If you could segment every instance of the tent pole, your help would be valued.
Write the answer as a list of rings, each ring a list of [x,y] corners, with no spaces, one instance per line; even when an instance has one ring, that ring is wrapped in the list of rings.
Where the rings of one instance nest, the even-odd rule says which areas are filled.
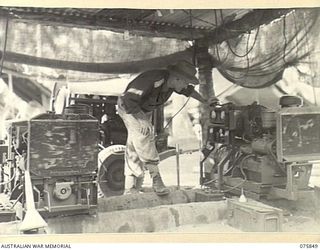
[[[202,43],[197,43],[197,54],[196,56],[200,83],[199,90],[200,94],[206,99],[215,95],[214,87],[212,70],[213,66],[211,57],[208,52],[208,45],[204,42],[200,42]],[[206,143],[207,139],[207,131],[209,123],[210,114],[208,111],[208,105],[200,103],[199,107],[200,117],[201,132],[202,130],[201,137],[201,146],[204,147]],[[206,169],[208,164],[205,161],[204,165],[204,169]]]

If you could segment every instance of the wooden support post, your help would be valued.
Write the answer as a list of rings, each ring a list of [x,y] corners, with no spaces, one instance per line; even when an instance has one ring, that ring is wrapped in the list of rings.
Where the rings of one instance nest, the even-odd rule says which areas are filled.
[[[200,86],[199,89],[200,94],[206,99],[215,95],[213,84],[212,67],[213,69],[212,61],[210,56],[208,52],[208,46],[202,42],[197,44],[197,57],[199,73]],[[208,111],[208,106],[205,104],[201,104],[199,109],[200,113],[200,122],[202,129],[202,147],[206,143],[207,137],[207,129],[209,121],[210,115]]]
[[[212,70],[213,66],[211,58],[208,52],[208,47],[205,41],[201,41],[196,44],[197,58],[198,67],[199,71],[199,78],[200,82],[199,91],[202,96],[206,99],[215,95],[213,85],[213,81]],[[207,132],[209,123],[210,113],[208,109],[208,105],[201,103],[199,107],[200,117],[200,122],[202,134],[201,141],[202,147],[206,145],[207,139]],[[209,167],[207,162],[204,162],[204,172]]]
[[[156,136],[157,135],[159,135],[163,133],[164,131],[164,110],[163,106],[160,106],[154,111],[153,116],[153,123]]]

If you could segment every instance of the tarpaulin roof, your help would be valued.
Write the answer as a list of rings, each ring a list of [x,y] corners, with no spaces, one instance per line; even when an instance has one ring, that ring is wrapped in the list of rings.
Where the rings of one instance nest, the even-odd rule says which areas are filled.
[[[15,8],[1,7],[2,19],[1,42],[7,41],[7,46],[4,58],[4,66],[8,69],[29,75],[39,76],[49,76],[57,79],[59,75],[64,75],[73,80],[84,80],[107,78],[111,74],[134,73],[153,68],[162,67],[182,59],[192,60],[195,55],[195,49],[186,40],[205,40],[209,46],[209,53],[212,57],[213,65],[227,78],[234,83],[246,87],[257,88],[269,85],[279,80],[285,68],[298,63],[315,61],[311,66],[318,67],[317,62],[319,58],[318,50],[319,26],[319,8],[306,9],[238,10],[164,10],[144,10],[122,9],[54,9],[32,8]],[[22,64],[27,65],[22,69],[15,66]],[[52,68],[53,70],[45,70],[39,66]]]

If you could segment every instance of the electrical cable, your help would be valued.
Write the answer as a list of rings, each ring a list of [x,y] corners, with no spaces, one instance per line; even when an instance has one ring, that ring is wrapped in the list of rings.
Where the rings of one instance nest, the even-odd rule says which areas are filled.
[[[202,186],[207,186],[207,185],[215,182],[219,180],[217,179],[214,179],[210,180],[206,182],[204,182]]]
[[[283,55],[283,57],[282,57],[285,64],[284,67],[285,67],[287,63],[286,58],[287,41],[286,32],[286,16],[284,16],[283,19],[283,29],[282,29],[284,40]]]
[[[18,170],[16,170],[10,179],[6,181],[2,182],[0,182],[0,185],[5,185],[11,182],[16,176],[16,171]]]
[[[237,77],[232,77],[235,79],[240,79],[246,76],[247,76],[248,73],[250,69],[249,53],[251,52],[256,42],[256,38],[257,38],[258,31],[257,31],[254,43],[250,50],[249,49],[249,43],[251,35],[249,34],[247,39],[246,48],[246,53],[244,55],[240,55],[235,52],[231,47],[229,42],[227,39],[226,41],[228,48],[234,56],[238,57],[239,58],[246,57],[247,66],[246,67],[246,71],[243,76]],[[223,27],[224,25],[224,23],[222,10],[220,10],[220,16],[222,24]],[[226,72],[224,73],[228,74],[230,77],[231,75]]]
[[[243,57],[247,57],[247,65],[245,74],[243,76],[237,77],[234,76],[225,71],[226,70],[220,69],[223,72],[225,76],[231,78],[229,79],[237,80],[241,79],[247,75],[250,69],[250,65],[249,54],[253,49],[254,48],[257,41],[258,36],[260,29],[260,25],[257,29],[255,36],[254,41],[250,49],[249,48],[250,34],[248,37],[247,41],[246,52],[244,55],[240,55],[238,54],[232,49],[228,40],[226,40],[227,45],[229,50],[227,51],[231,51],[231,53],[235,56],[240,58]],[[221,10],[220,11],[220,17],[222,22],[222,26],[224,26],[223,14]],[[219,61],[221,62],[221,59],[219,59],[219,52],[218,54],[217,52]],[[215,11],[216,19],[217,21],[217,14]],[[216,50],[218,50],[217,45],[216,46]]]
[[[249,70],[250,62],[249,64],[248,55],[250,52],[243,56],[247,56],[247,66],[245,75],[238,77],[233,76],[228,73],[223,69],[220,69],[225,75],[232,79],[236,80],[241,79],[248,74]],[[221,60],[221,59],[218,46],[219,45],[215,44],[215,48],[217,55],[218,59],[218,63],[219,62],[221,66],[223,63]],[[228,40],[226,41],[229,49],[227,51],[229,52],[230,50],[235,56],[240,57],[236,55],[238,54],[233,53],[234,52],[231,48],[229,43]],[[214,14],[215,12],[215,18],[217,24],[218,22],[217,11],[215,9]],[[220,10],[221,11],[220,14],[222,21],[222,26],[224,26],[224,23],[222,15],[222,11]],[[257,37],[257,33],[255,39],[253,46],[250,50],[250,51],[252,50],[255,44]],[[248,37],[247,42],[247,52],[249,51],[248,47],[249,39]],[[228,57],[228,53],[225,58],[227,59]]]
[[[172,121],[182,110],[187,104],[189,102],[190,98],[189,96],[188,98],[181,108],[173,115],[175,116],[172,116],[164,127],[163,129],[166,129],[168,126]]]
[[[295,38],[296,46],[295,44],[296,50],[296,58],[298,58],[298,42],[299,44],[298,39],[298,33],[299,33],[298,31],[296,17],[295,12],[294,10],[292,14],[294,19],[295,33]]]
[[[228,47],[232,53],[234,55],[241,58],[242,57],[246,57],[253,49],[256,43],[260,28],[261,27],[258,27],[253,44],[250,49],[248,49],[248,45],[250,40],[251,34],[250,32],[247,39],[247,50],[245,54],[244,55],[240,55],[238,54],[232,49],[228,40],[226,40],[226,42],[228,46]],[[225,24],[224,22],[222,10],[220,10],[220,16],[222,24],[222,26],[223,28]]]
[[[229,192],[243,185],[247,180],[247,176],[243,170],[243,166],[244,160],[245,160],[255,155],[251,154],[248,154],[250,155],[245,156],[242,160],[239,166],[241,172],[244,178],[243,181],[229,189],[225,190],[222,191],[225,193]]]
[[[274,161],[283,173],[286,174],[286,172],[281,165],[281,162],[279,165],[279,163],[276,156],[272,150],[272,147],[276,141],[276,139],[271,142],[271,146],[269,150],[268,150]]]
[[[247,39],[247,50],[245,54],[244,55],[240,55],[238,54],[232,49],[228,40],[226,40],[226,42],[230,51],[232,52],[232,54],[240,58],[242,57],[246,57],[253,49],[257,41],[257,39],[260,29],[260,27],[258,27],[255,35],[254,41],[250,49],[248,49],[248,45],[250,40],[251,34],[250,32]]]

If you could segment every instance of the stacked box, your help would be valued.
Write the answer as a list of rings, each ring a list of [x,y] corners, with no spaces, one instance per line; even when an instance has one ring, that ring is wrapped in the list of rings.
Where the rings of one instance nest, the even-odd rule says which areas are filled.
[[[243,231],[250,232],[278,232],[282,231],[283,217],[283,211],[280,209],[272,207],[256,201],[250,199],[246,202],[240,202],[234,199],[230,199],[228,202],[228,209],[227,214],[228,218],[228,224]]]
[[[218,201],[225,199],[224,197],[224,193],[217,191],[216,192],[212,191],[208,192],[201,190],[200,190],[195,193],[195,201],[198,202]]]

